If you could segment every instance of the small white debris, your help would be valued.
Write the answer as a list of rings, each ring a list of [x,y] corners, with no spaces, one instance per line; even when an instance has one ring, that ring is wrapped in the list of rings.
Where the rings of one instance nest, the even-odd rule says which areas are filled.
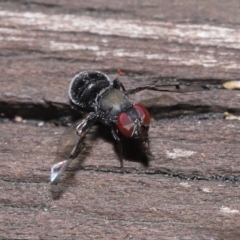
[[[22,117],[20,116],[15,116],[14,119],[15,122],[22,122]]]
[[[197,152],[181,149],[173,149],[173,152],[167,151],[166,152],[167,156],[170,158],[175,159],[179,157],[188,157],[196,153]]]
[[[36,125],[39,127],[42,127],[44,124],[44,122],[40,122]]]
[[[224,115],[227,120],[240,120],[240,116],[236,116],[231,114],[227,112],[225,112]]]
[[[206,187],[201,189],[203,190],[201,191],[209,193],[212,192],[212,189]]]
[[[223,205],[220,210],[222,213],[229,214],[239,214],[240,212],[239,210],[235,209],[230,209],[229,207],[225,207]]]
[[[156,207],[152,207],[149,209],[155,212],[157,211],[157,208]]]
[[[180,185],[187,188],[190,187],[192,186],[188,183],[186,182],[181,182]]]
[[[225,82],[223,85],[224,88],[229,90],[240,89],[240,81],[227,81],[229,82]]]

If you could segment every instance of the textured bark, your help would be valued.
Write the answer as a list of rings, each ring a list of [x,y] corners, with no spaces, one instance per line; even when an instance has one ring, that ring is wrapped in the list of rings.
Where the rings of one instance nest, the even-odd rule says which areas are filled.
[[[228,120],[223,117],[226,111],[236,115],[240,115],[240,95],[238,91],[226,91],[221,86],[226,80],[239,80],[240,21],[238,1],[215,0],[207,1],[100,1],[31,1],[0,1],[0,115],[0,130],[1,134],[0,149],[0,239],[238,239],[240,235],[240,168],[239,153],[240,133],[239,120]],[[123,146],[125,173],[121,174],[118,156],[109,128],[98,124],[92,128],[85,142],[84,148],[78,158],[74,160],[56,187],[49,185],[50,168],[56,155],[58,142],[68,123],[81,117],[68,106],[68,88],[70,80],[77,72],[89,69],[104,71],[113,79],[118,77],[127,89],[154,82],[167,83],[177,80],[183,83],[209,85],[211,90],[184,94],[144,91],[132,96],[133,100],[147,106],[151,114],[150,141],[154,159],[150,160],[140,152],[137,142],[125,138]]]

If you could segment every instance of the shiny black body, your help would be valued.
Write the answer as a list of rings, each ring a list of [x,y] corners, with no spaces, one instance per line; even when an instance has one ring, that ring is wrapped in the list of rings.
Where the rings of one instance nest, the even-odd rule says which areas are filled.
[[[133,107],[133,102],[129,98],[127,92],[121,83],[116,79],[111,82],[108,76],[103,73],[95,71],[84,71],[75,76],[70,86],[69,91],[70,102],[73,108],[77,109],[83,112],[99,112],[100,116],[99,120],[108,125],[112,123],[116,123],[117,117],[122,111],[126,111],[125,112]]]
[[[97,102],[98,100],[98,96],[104,89],[108,89],[110,87],[111,83],[111,82],[107,75],[104,74],[99,72],[93,71],[84,71],[75,76],[70,85],[69,91],[69,95],[70,99],[72,105],[76,107],[80,110],[87,112],[91,112],[95,111],[98,104]]]

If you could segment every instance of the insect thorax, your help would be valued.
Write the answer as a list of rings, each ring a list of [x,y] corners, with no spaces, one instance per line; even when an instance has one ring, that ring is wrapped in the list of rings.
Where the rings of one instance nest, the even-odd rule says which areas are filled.
[[[113,89],[103,94],[99,102],[99,107],[104,114],[105,115],[104,118],[115,122],[120,112],[125,111],[126,111],[133,106],[133,104],[131,100],[121,91],[117,89]]]

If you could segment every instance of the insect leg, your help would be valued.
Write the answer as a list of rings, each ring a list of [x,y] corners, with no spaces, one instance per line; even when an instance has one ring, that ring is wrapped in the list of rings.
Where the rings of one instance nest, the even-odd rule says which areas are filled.
[[[53,165],[51,169],[51,174],[50,183],[52,184],[56,182],[60,177],[66,169],[72,160],[78,155],[79,149],[86,135],[91,128],[95,121],[97,120],[99,114],[98,112],[96,113],[92,113],[88,114],[86,118],[81,121],[76,127],[76,133],[79,137],[79,138],[76,144],[71,151],[69,155],[68,159],[66,159]]]
[[[151,153],[149,145],[149,138],[147,137],[143,139],[141,139],[141,148],[144,153],[145,151],[145,154],[152,158],[154,158],[154,155]]]
[[[140,140],[140,145],[142,152],[143,152],[150,157],[154,158],[153,157],[155,156],[151,153],[150,148],[149,139],[148,135],[149,125],[144,125],[141,130],[142,130],[139,140]]]
[[[124,167],[123,164],[122,148],[121,140],[117,133],[115,128],[113,126],[111,132],[113,137],[117,142],[118,152],[119,150],[120,165],[121,169],[123,170]]]
[[[126,92],[126,90],[124,86],[119,80],[118,78],[114,80],[113,81],[113,87],[116,89],[120,89],[121,87],[123,91]]]
[[[179,84],[173,85],[161,85],[153,84],[151,85],[146,85],[140,86],[136,88],[127,90],[128,95],[129,94],[133,94],[144,90],[148,90],[163,91],[169,91],[168,89],[164,89],[164,87],[169,87],[169,86],[173,88],[171,89],[176,91],[179,87]]]
[[[193,92],[198,91],[209,90],[208,86],[202,85],[181,85],[178,83],[174,83],[172,84],[160,85],[156,84],[139,86],[139,87],[132,89],[127,90],[126,93],[129,94],[134,94],[141,91],[145,90],[149,90],[167,92],[177,92],[181,93],[186,92]]]

